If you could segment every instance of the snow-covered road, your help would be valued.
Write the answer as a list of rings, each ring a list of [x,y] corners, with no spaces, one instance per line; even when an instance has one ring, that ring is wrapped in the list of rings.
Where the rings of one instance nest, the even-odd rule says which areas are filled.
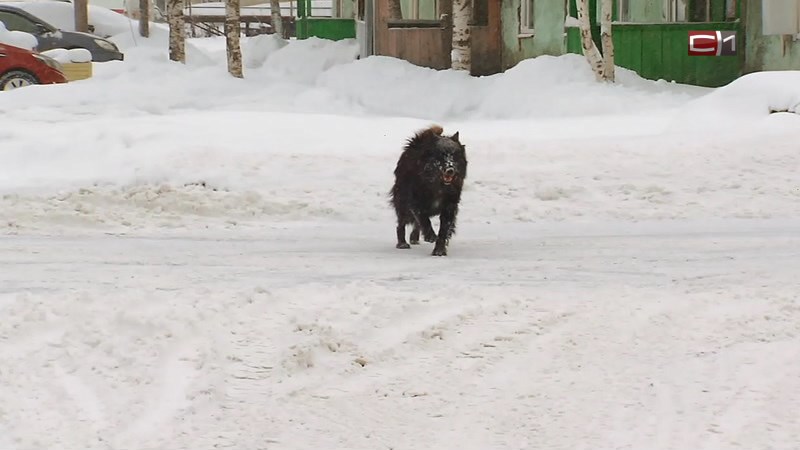
[[[800,439],[800,301],[798,223],[721,221],[716,223],[569,225],[464,225],[453,242],[449,258],[429,258],[429,244],[405,252],[393,248],[393,229],[374,225],[273,225],[248,236],[159,237],[131,236],[7,236],[0,238],[0,339],[0,425],[0,447],[6,450],[53,449],[196,449],[213,447],[245,449],[358,449],[505,448],[591,449],[610,448],[659,449],[789,448]]]
[[[187,40],[187,65],[167,60],[167,28],[153,23],[149,40],[132,35],[137,26],[123,21],[114,39],[126,53],[125,62],[96,64],[91,79],[54,86],[29,86],[0,96],[0,450],[268,450],[749,449],[797,449],[800,436],[800,208],[798,134],[800,118],[800,71],[751,74],[717,90],[647,80],[619,67],[614,85],[598,84],[585,60],[578,55],[532,58],[497,76],[474,78],[457,71],[434,71],[387,57],[356,58],[356,41],[280,40],[266,36],[243,39],[244,80],[227,75],[223,38]],[[401,145],[416,130],[434,123],[461,134],[470,163],[456,234],[446,259],[430,257],[431,245],[396,251],[394,217],[386,198]]]

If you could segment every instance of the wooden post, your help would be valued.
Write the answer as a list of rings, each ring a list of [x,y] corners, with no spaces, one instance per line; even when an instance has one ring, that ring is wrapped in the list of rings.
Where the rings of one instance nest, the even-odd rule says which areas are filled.
[[[149,12],[149,0],[139,0],[139,8],[140,12],[139,23],[139,32],[141,36],[145,37],[149,37],[149,19],[150,21]]]
[[[74,10],[75,31],[88,33],[88,0],[74,0],[73,6]]]

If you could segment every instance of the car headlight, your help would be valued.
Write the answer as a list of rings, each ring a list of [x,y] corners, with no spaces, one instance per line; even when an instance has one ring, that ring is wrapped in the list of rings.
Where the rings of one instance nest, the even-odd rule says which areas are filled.
[[[63,72],[63,66],[56,60],[47,56],[40,54],[34,54],[33,56],[37,59],[45,64],[51,68]]]
[[[108,41],[100,39],[94,39],[94,41],[97,45],[106,50],[111,51],[117,51],[117,47],[112,43]]]

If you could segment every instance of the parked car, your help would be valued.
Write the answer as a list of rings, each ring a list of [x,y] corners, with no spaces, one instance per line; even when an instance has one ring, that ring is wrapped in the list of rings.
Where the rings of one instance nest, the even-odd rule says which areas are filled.
[[[43,51],[58,48],[70,49],[81,48],[88,49],[92,56],[92,61],[101,62],[116,60],[123,60],[124,56],[115,44],[101,37],[85,33],[60,30],[34,15],[9,3],[0,4],[0,19],[9,31],[20,31],[30,33],[38,39],[39,44],[36,50]]]
[[[62,67],[60,63],[49,57],[22,48],[0,43],[0,91],[5,91],[34,84],[45,84],[66,83],[67,79],[62,71]]]

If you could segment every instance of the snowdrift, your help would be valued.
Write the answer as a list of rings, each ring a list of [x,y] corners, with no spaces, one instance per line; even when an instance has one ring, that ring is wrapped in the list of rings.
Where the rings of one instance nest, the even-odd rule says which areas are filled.
[[[676,129],[701,131],[718,130],[732,130],[744,126],[753,125],[757,122],[766,119],[770,114],[782,112],[800,114],[800,71],[773,71],[750,73],[704,96],[690,102],[684,107],[673,125]]]
[[[73,83],[59,90],[58,94],[37,99],[45,106],[76,102],[78,98],[96,97],[95,92],[105,92],[96,107],[103,108],[111,100],[120,107],[137,109],[168,108],[188,103],[200,107],[227,107],[233,104],[238,108],[280,111],[412,117],[431,121],[481,119],[520,119],[589,116],[597,114],[634,114],[638,111],[668,110],[678,107],[708,90],[668,83],[643,80],[630,71],[619,69],[619,82],[614,86],[597,84],[589,68],[581,56],[543,57],[523,62],[505,73],[488,77],[474,78],[452,70],[438,71],[417,66],[394,58],[374,57],[358,60],[358,45],[353,39],[334,42],[314,38],[288,42],[269,35],[243,39],[242,47],[245,69],[245,80],[232,79],[226,72],[224,38],[190,39],[187,43],[187,65],[173,64],[167,57],[168,30],[164,25],[152,24],[150,39],[144,39],[129,30],[111,38],[126,54],[126,61],[96,65],[92,83]],[[29,103],[20,99],[18,107],[23,108]]]

